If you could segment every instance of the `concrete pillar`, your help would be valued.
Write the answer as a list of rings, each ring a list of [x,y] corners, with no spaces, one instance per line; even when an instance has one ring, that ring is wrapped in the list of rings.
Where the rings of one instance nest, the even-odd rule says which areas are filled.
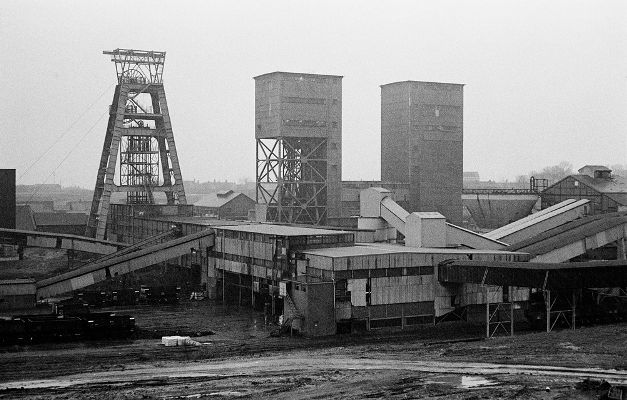
[[[251,277],[251,309],[253,309],[254,311],[255,305],[254,286],[255,279],[252,275]]]
[[[551,294],[549,290],[545,290],[544,294],[546,305],[546,333],[550,332],[551,328]]]
[[[627,258],[627,247],[626,243],[627,243],[626,239],[624,237],[617,240],[617,259],[620,260],[626,260]]]
[[[575,295],[575,291],[573,288],[573,310],[571,318],[572,320],[570,325],[572,329],[575,329],[575,315],[577,304],[577,296]]]
[[[508,287],[508,300],[510,304],[510,336],[514,336],[514,303],[512,295],[513,293],[512,286]]]
[[[488,287],[484,285],[484,290],[486,302],[486,338],[490,338],[490,307],[489,294]]]

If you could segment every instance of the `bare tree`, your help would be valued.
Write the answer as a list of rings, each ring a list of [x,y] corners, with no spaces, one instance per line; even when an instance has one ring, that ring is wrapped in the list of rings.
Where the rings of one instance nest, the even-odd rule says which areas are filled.
[[[530,172],[530,175],[536,178],[540,178],[547,179],[550,185],[568,176],[573,174],[573,167],[571,163],[566,161],[562,161],[557,165],[544,167],[541,171],[534,171]]]

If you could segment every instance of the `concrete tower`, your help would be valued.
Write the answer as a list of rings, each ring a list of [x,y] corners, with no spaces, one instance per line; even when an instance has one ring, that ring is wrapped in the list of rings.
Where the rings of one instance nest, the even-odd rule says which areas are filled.
[[[381,86],[381,148],[382,182],[409,183],[409,211],[437,211],[444,215],[448,221],[458,224],[462,222],[463,138],[463,84],[457,84],[411,81],[386,84]]]
[[[0,169],[0,228],[15,229],[16,227],[16,169]]]
[[[255,130],[257,159],[256,176],[257,219],[278,222],[313,224],[325,224],[340,216],[341,174],[342,76],[275,72],[255,77]]]
[[[87,236],[104,239],[111,197],[112,192],[126,192],[127,196],[126,200],[127,204],[154,204],[153,192],[164,192],[168,204],[186,204],[186,198],[162,80],[165,52],[122,49],[102,52],[110,56],[116,67],[118,81],[110,110],[108,123],[86,232]],[[119,165],[118,179],[114,180],[116,173],[116,165]]]

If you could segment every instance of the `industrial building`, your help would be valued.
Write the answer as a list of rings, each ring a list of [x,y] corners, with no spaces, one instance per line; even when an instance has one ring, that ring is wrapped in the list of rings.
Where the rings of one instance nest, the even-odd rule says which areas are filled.
[[[198,200],[193,202],[194,208],[194,215],[213,217],[219,219],[242,220],[246,220],[250,212],[255,210],[255,201],[246,195],[232,190],[227,190],[219,192],[200,195]]]
[[[83,213],[63,212],[35,212],[33,215],[36,230],[44,232],[49,232],[70,234],[77,235],[83,235],[85,231],[87,220],[87,214]]]
[[[575,327],[577,292],[590,287],[627,286],[627,275],[619,273],[626,260],[627,214],[587,215],[592,200],[569,199],[483,235],[460,227],[462,212],[463,112],[463,84],[410,81],[381,85],[382,182],[341,181],[342,121],[342,76],[276,72],[255,77],[256,222],[223,220],[230,204],[238,217],[253,204],[234,192],[219,193],[212,201],[187,204],[161,78],[165,53],[118,49],[108,53],[117,67],[118,78],[87,228],[88,238],[70,234],[0,229],[0,242],[11,245],[50,248],[97,253],[101,258],[62,274],[36,282],[17,282],[11,290],[26,284],[29,299],[55,297],[154,265],[171,262],[200,271],[199,282],[211,298],[265,310],[270,314],[283,316],[283,324],[311,336],[387,328],[407,329],[452,318],[485,321],[489,337],[500,329],[513,333],[514,311],[523,309],[533,289],[545,295],[548,332],[559,318],[569,318]],[[588,251],[609,245],[616,247],[614,262],[589,262]],[[568,309],[555,310],[550,299],[566,295],[571,301]],[[126,204],[111,204],[111,196],[115,192],[126,192]],[[155,204],[153,192],[165,192],[166,204]],[[594,171],[592,179],[609,179],[602,171]]]
[[[339,217],[340,207],[342,144],[342,77],[334,75],[321,75],[281,72],[274,72],[255,77],[256,194],[258,206],[256,217],[261,220],[319,225],[326,224],[328,219]]]
[[[590,201],[589,214],[611,213],[623,210],[627,210],[627,177],[616,176],[612,175],[612,170],[604,166],[596,165],[586,165],[578,170],[579,174],[571,175],[555,183],[541,192],[542,209],[547,208],[568,199],[586,199]]]
[[[25,309],[34,307],[36,303],[36,288],[34,279],[11,279],[9,280],[0,280],[0,310],[21,309]]]
[[[255,135],[257,143],[257,221],[266,221],[355,227],[358,214],[359,191],[368,187],[381,186],[396,192],[397,199],[410,211],[439,211],[451,221],[459,224],[462,220],[463,108],[463,85],[457,84],[411,81],[392,83],[381,86],[381,145],[382,181],[376,182],[341,181],[342,133],[341,76],[275,72],[255,77]]]
[[[463,143],[463,84],[457,84],[411,81],[406,81],[381,85],[381,182],[394,182],[409,183],[409,211],[438,211],[451,222],[459,225],[462,221]]]

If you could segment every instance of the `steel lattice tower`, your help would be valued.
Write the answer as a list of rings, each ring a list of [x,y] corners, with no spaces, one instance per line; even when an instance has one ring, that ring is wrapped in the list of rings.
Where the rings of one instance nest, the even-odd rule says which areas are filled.
[[[110,108],[109,119],[98,172],[90,214],[85,235],[101,239],[105,238],[107,219],[112,192],[127,192],[127,204],[154,204],[153,192],[164,192],[167,200],[167,204],[187,204],[162,78],[165,56],[165,52],[119,49],[111,51],[104,51],[103,54],[111,56],[111,61],[115,64],[118,82]],[[119,159],[119,177],[116,183],[115,176]]]
[[[276,72],[256,77],[255,117],[256,121],[256,191],[258,220],[320,225],[340,216],[341,172],[341,120],[342,116],[341,101],[342,97],[341,76]]]

